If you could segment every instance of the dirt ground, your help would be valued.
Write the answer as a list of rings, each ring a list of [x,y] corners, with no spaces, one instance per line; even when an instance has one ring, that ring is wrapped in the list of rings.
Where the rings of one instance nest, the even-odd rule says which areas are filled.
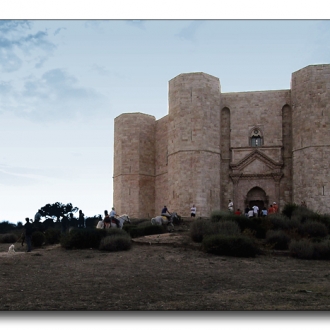
[[[57,245],[35,249],[30,253],[25,253],[25,246],[15,245],[16,253],[8,253],[9,244],[0,244],[0,311],[193,311],[330,311],[330,274],[329,261],[315,261],[294,259],[288,256],[268,253],[252,258],[237,258],[212,255],[199,251],[199,244],[192,244],[184,230],[171,234],[157,235],[134,240],[130,250],[118,252],[102,252],[98,250],[66,250]]]

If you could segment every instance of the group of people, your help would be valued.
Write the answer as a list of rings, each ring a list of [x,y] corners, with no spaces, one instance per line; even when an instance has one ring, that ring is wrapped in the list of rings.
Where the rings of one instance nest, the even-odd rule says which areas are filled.
[[[112,207],[112,208],[109,215],[108,210],[105,210],[104,213],[104,218],[98,222],[97,226],[95,227],[98,229],[107,229],[111,227],[111,222],[115,222],[117,226],[117,228],[120,228],[120,223],[118,219],[116,218],[118,215],[116,212],[114,207]]]
[[[266,216],[271,214],[278,213],[278,206],[275,201],[274,203],[270,205],[268,209],[265,207],[264,206],[261,210],[257,205],[250,207],[247,205],[245,209],[245,216],[249,218],[258,217],[266,217]]]
[[[247,218],[260,217],[266,217],[266,216],[271,214],[278,213],[278,206],[276,202],[272,202],[274,203],[270,205],[268,209],[264,206],[261,210],[257,205],[253,205],[251,208],[248,204],[244,211],[244,213]],[[230,199],[229,201],[228,208],[229,211],[233,212],[233,203]],[[239,208],[233,213],[236,215],[241,215],[242,213],[240,209]]]

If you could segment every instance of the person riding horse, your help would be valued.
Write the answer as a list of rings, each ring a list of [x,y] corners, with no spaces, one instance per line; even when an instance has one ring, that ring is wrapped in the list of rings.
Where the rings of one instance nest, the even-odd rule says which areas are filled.
[[[117,225],[118,228],[120,228],[120,223],[118,219],[115,217],[119,215],[117,213],[116,215],[115,209],[113,206],[112,209],[110,213],[110,217],[111,221],[114,221]]]
[[[170,222],[171,219],[171,214],[167,207],[165,206],[167,205],[165,205],[162,210],[161,212],[161,216],[165,216]]]

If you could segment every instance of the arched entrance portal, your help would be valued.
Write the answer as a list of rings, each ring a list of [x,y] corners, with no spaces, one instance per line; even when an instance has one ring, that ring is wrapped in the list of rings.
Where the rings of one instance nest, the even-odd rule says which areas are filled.
[[[254,187],[247,193],[245,204],[248,205],[250,207],[257,205],[259,208],[260,211],[263,207],[267,207],[269,202],[269,199],[265,192],[262,188],[258,187]]]

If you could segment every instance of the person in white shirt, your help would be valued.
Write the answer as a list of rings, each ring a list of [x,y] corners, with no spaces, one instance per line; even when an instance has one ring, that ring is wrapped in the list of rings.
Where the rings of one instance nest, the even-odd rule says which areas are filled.
[[[196,215],[196,208],[194,204],[191,208],[191,217],[195,217]]]
[[[229,199],[228,210],[231,212],[233,212],[233,202],[230,200]]]
[[[254,216],[254,212],[252,208],[250,208],[248,212],[248,218],[253,218]]]
[[[258,217],[259,209],[260,208],[256,205],[255,205],[251,208],[253,208],[254,216],[254,217]]]

